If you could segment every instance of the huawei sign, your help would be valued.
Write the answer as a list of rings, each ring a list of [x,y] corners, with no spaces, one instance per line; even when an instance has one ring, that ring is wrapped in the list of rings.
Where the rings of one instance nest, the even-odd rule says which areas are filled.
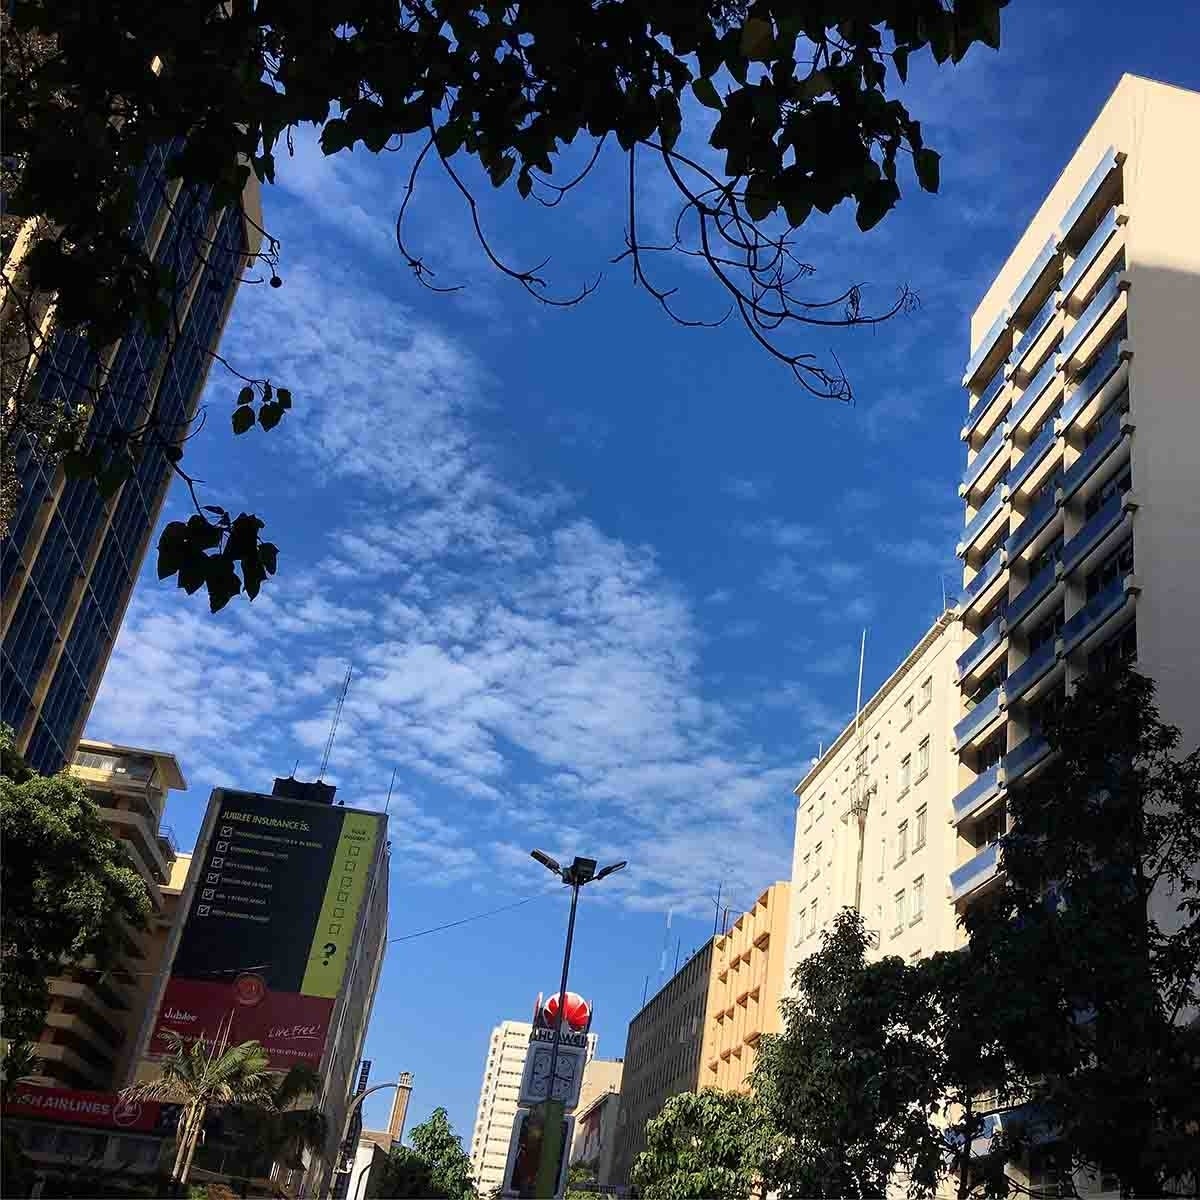
[[[565,1002],[563,1008],[563,1030],[577,1033],[586,1033],[591,1026],[592,1012],[589,1002],[577,993],[568,991],[565,995]],[[533,1024],[538,1028],[553,1030],[557,1026],[559,1006],[559,996],[556,992],[544,1000],[540,993],[536,1004]]]

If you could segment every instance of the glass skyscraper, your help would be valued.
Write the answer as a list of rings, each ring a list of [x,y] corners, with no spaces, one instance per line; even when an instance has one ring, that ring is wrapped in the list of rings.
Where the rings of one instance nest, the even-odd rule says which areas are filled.
[[[0,614],[0,719],[15,729],[18,748],[32,767],[48,774],[68,764],[82,732],[165,498],[171,472],[165,449],[182,436],[193,415],[241,275],[259,246],[259,232],[236,207],[214,212],[207,187],[184,188],[166,177],[165,164],[177,146],[165,145],[150,157],[139,172],[135,227],[158,262],[174,271],[171,331],[159,334],[137,325],[115,346],[98,353],[79,332],[57,333],[41,358],[33,386],[61,394],[69,407],[94,403],[84,448],[105,440],[111,432],[154,421],[161,436],[145,449],[128,480],[106,501],[91,479],[66,479],[61,468],[42,466],[27,439],[8,449],[14,455],[20,491],[2,552],[3,598]],[[245,197],[246,212],[258,213],[258,185],[252,178]]]

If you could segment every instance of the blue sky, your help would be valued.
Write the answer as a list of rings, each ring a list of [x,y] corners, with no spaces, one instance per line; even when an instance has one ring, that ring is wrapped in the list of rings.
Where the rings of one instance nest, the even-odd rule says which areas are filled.
[[[926,197],[908,180],[900,207],[867,237],[856,233],[849,211],[811,220],[800,241],[822,295],[859,281],[880,307],[906,282],[921,295],[920,311],[875,329],[800,337],[818,354],[836,351],[857,391],[852,407],[811,399],[733,323],[714,331],[675,328],[609,259],[621,250],[620,161],[607,159],[592,191],[551,214],[486,188],[485,219],[505,254],[522,264],[553,256],[548,272],[563,292],[604,269],[601,289],[577,310],[548,310],[488,270],[453,195],[434,180],[418,197],[412,232],[439,280],[471,285],[451,297],[418,288],[395,249],[392,227],[405,176],[404,155],[321,157],[304,138],[264,199],[268,227],[282,242],[284,288],[243,287],[221,348],[235,363],[293,389],[296,408],[276,431],[233,439],[227,421],[237,385],[215,367],[206,396],[209,426],[192,444],[188,462],[216,502],[261,513],[280,548],[280,572],[253,605],[237,600],[221,615],[155,581],[151,562],[136,592],[87,732],[177,753],[191,786],[167,810],[181,845],[191,846],[213,785],[268,789],[275,774],[315,775],[346,663],[356,668],[329,771],[346,803],[382,809],[393,767],[391,933],[394,938],[533,896],[512,911],[390,947],[366,1049],[378,1080],[414,1071],[413,1120],[443,1104],[468,1142],[489,1030],[501,1018],[527,1019],[537,992],[556,986],[567,899],[527,850],[628,859],[630,869],[584,894],[572,983],[594,1001],[602,1056],[618,1056],[645,987],[711,933],[716,887],[738,908],[789,869],[794,782],[852,713],[858,638],[869,627],[865,687],[877,686],[938,613],[962,515],[953,490],[964,456],[958,436],[969,311],[1123,70],[1199,87],[1200,9],[1178,1],[1140,4],[1136,22],[1113,0],[1062,5],[1014,4],[1005,15],[1005,48],[938,72],[914,63],[906,99],[942,158],[942,193]],[[705,276],[689,268],[676,275],[699,315],[722,310]],[[644,211],[665,223],[664,191],[647,180]],[[164,521],[184,512],[184,495],[173,490]],[[368,1106],[368,1121],[384,1122],[387,1096]]]

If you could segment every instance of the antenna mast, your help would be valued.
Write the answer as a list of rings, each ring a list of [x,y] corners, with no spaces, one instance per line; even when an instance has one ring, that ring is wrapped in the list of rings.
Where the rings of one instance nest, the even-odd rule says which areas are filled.
[[[343,708],[352,677],[353,667],[350,663],[340,691],[326,744],[317,779],[321,782],[326,772]]]

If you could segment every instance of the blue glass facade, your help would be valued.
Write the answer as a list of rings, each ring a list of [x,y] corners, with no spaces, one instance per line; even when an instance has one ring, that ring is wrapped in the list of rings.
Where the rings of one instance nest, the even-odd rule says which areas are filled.
[[[162,505],[171,470],[162,445],[148,446],[119,492],[106,504],[91,480],[65,480],[40,464],[28,444],[15,448],[21,488],[2,562],[5,594],[17,595],[0,647],[0,720],[16,729],[28,763],[42,772],[57,771],[69,760],[87,714]],[[183,331],[172,350],[168,338],[137,326],[124,337],[110,360],[98,398],[87,391],[97,381],[100,360],[81,335],[60,333],[41,362],[36,386],[60,393],[69,405],[96,404],[85,439],[90,446],[113,430],[128,428],[152,412],[164,436],[180,437],[192,412],[247,252],[245,226],[238,210],[226,209],[213,229],[208,189],[182,191],[169,205],[165,164],[175,146],[156,149],[139,172],[134,228],[148,243],[157,238],[156,261],[172,269],[176,282],[173,321]]]

